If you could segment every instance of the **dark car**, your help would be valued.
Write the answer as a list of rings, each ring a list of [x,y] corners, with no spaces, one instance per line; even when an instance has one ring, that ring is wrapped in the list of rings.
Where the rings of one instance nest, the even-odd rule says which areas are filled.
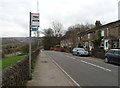
[[[112,49],[108,51],[105,55],[105,61],[106,63],[111,62],[115,63],[120,64],[120,49]]]

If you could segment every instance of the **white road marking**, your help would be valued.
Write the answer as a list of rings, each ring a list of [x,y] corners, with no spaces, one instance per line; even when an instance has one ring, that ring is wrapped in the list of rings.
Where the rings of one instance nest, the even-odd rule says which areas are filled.
[[[69,74],[63,69],[62,68],[62,67],[55,62],[52,58],[53,57],[51,57],[48,55],[51,59],[53,62],[54,63],[58,66],[61,70],[62,71],[75,83],[79,88],[80,86]]]
[[[71,59],[76,59],[73,57],[71,57]]]
[[[81,60],[81,62],[94,66],[107,71],[111,72],[111,70],[97,65],[91,63]]]
[[[72,59],[74,59],[76,58],[69,56],[65,56]]]
[[[61,66],[60,66],[52,59],[53,62],[65,73],[77,86],[81,86],[68,74],[65,70],[63,70]]]
[[[81,62],[91,65],[95,67],[97,67],[104,70],[111,72],[111,70],[97,65],[87,62],[83,60],[82,59]],[[77,60],[76,58],[69,56],[65,56],[68,57],[77,61],[79,61],[81,60]]]

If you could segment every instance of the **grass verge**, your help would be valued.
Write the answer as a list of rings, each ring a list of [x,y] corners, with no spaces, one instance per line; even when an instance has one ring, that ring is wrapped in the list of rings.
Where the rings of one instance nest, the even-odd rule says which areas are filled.
[[[5,58],[4,57],[1,61],[0,59],[0,70],[6,69],[5,68],[10,66],[11,65],[15,63],[24,57],[26,56],[24,55],[20,56],[13,56]]]

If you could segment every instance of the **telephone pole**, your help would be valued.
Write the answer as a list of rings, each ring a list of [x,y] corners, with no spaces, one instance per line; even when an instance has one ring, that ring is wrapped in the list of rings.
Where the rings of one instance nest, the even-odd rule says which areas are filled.
[[[40,38],[39,29],[38,31],[39,27],[37,27],[37,34],[38,46],[39,48],[39,36]],[[39,13],[39,0],[37,0],[37,13]],[[40,17],[40,16],[39,15],[39,17]],[[39,21],[40,21],[40,20],[39,19]],[[40,25],[40,22],[39,23]]]

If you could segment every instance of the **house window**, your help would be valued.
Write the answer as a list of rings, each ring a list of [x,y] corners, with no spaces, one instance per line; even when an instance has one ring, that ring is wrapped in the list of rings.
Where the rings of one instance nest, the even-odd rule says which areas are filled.
[[[116,41],[113,45],[113,48],[117,48],[117,43]]]
[[[88,42],[85,42],[85,48],[88,48]]]
[[[88,34],[88,40],[90,38],[90,34]]]
[[[101,31],[101,35],[103,38],[104,34],[104,30]]]
[[[106,42],[106,47],[108,47],[108,42]]]
[[[70,41],[69,44],[70,45],[71,45]]]
[[[80,37],[78,37],[78,40],[80,40]]]

